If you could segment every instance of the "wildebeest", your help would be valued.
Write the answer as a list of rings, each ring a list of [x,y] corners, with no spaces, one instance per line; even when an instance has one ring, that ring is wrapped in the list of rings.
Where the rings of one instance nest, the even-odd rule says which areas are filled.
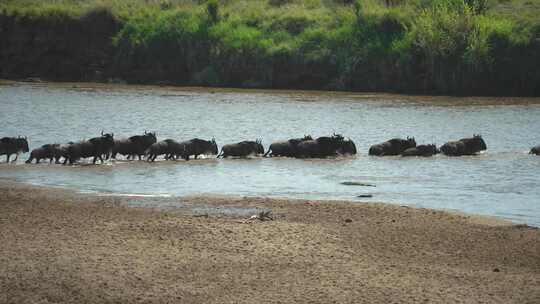
[[[101,136],[78,142],[68,145],[67,148],[66,158],[64,161],[64,165],[69,161],[70,165],[74,163],[81,158],[93,157],[93,165],[96,161],[99,158],[102,164],[104,161],[102,156],[111,153],[112,149],[114,145],[114,133],[108,133],[104,134],[102,130]]]
[[[155,161],[156,157],[164,154],[166,159],[174,159],[174,156],[182,153],[185,149],[185,145],[176,141],[172,139],[167,139],[154,143],[149,146],[145,153],[147,157],[147,161]]]
[[[145,131],[143,135],[138,135],[132,136],[126,139],[115,140],[113,145],[111,157],[115,159],[117,154],[126,155],[128,159],[138,156],[138,159],[141,160],[141,156],[145,154],[146,150],[153,144],[157,142],[156,133],[149,133]]]
[[[28,142],[26,137],[6,137],[0,138],[0,155],[7,155],[6,162],[8,163],[12,154],[17,154],[13,162],[16,162],[20,153],[25,153],[29,152]]]
[[[313,140],[313,139],[310,135],[306,135],[302,138],[298,138],[290,139],[286,141],[281,141],[272,143],[269,147],[267,151],[264,155],[265,157],[276,156],[294,157],[297,153],[297,148],[298,144],[304,141]]]
[[[53,149],[55,161],[56,164],[60,163],[60,160],[63,156],[64,160],[65,160],[69,158],[69,147],[75,143],[73,142],[69,142],[66,144],[61,144],[53,146]]]
[[[246,157],[250,155],[260,155],[264,154],[264,148],[260,139],[255,141],[243,141],[238,143],[232,144],[228,144],[223,146],[220,153],[217,157],[221,157],[225,158],[230,156],[235,157]]]
[[[406,150],[400,155],[404,157],[413,156],[418,156],[427,157],[432,156],[440,152],[439,151],[438,149],[437,149],[435,144],[430,144],[426,145],[418,145],[418,146],[406,149]]]
[[[389,140],[385,142],[378,144],[372,145],[369,150],[369,155],[380,156],[391,156],[398,155],[402,154],[405,150],[409,148],[416,147],[416,143],[414,137],[407,137],[407,139],[395,138]]]
[[[540,155],[540,145],[536,146],[532,148],[531,149],[529,153],[529,154]]]
[[[26,163],[31,163],[34,159],[36,160],[36,164],[40,162],[41,159],[48,159],[51,164],[54,158],[55,159],[57,155],[57,151],[61,145],[57,144],[45,144],[38,148],[33,149],[30,154],[30,156]]]
[[[487,149],[485,142],[481,136],[482,135],[473,135],[473,138],[464,138],[457,141],[452,141],[448,142],[441,146],[440,151],[444,154],[448,156],[452,156],[473,155],[477,154],[479,152]]]
[[[343,135],[335,134],[329,137],[329,136],[320,137],[314,140],[307,140],[303,141],[297,145],[295,157],[304,158],[323,158],[340,154],[340,152],[352,154],[356,149],[353,142],[349,140],[345,141]],[[349,142],[346,144],[344,143]]]
[[[192,154],[196,160],[199,155],[217,155],[218,153],[217,142],[216,144],[215,139],[209,140],[211,141],[195,138],[187,141],[180,142],[181,148],[180,153],[175,153],[175,157],[179,156],[187,161]]]

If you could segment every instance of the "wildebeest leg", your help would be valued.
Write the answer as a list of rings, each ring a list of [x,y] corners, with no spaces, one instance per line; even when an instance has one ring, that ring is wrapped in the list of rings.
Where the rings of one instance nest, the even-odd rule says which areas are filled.
[[[102,155],[96,155],[95,157],[94,155],[93,164],[95,164],[97,159],[99,158],[102,165],[104,161],[102,157],[100,156]]]
[[[7,154],[6,163],[9,163],[11,154]]]
[[[141,161],[141,156],[142,155],[138,154],[138,160]]]
[[[17,152],[15,158],[12,162],[13,163],[15,163],[17,161],[19,154],[19,152]]]
[[[197,159],[198,155],[199,154],[195,154],[194,159]]]
[[[184,158],[186,161],[189,161],[189,155],[185,155]]]
[[[40,162],[40,158],[36,158],[36,164],[39,164]]]

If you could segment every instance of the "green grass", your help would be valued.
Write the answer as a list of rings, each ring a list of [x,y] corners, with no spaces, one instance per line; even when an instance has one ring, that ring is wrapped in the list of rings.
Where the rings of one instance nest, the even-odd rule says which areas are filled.
[[[76,19],[97,8],[109,10],[123,25],[113,40],[117,51],[116,62],[123,70],[135,65],[151,68],[155,63],[165,69],[182,69],[192,82],[228,85],[241,85],[243,81],[261,82],[268,86],[279,71],[295,68],[299,70],[313,69],[327,88],[388,90],[405,91],[416,85],[421,92],[451,93],[465,89],[471,81],[486,87],[503,80],[493,79],[493,72],[502,72],[519,78],[526,74],[533,81],[538,81],[538,71],[518,71],[516,67],[530,69],[538,67],[538,58],[534,58],[540,35],[540,0],[395,0],[395,6],[386,7],[384,1],[372,0],[346,1],[342,0],[190,0],[2,0],[0,10],[5,15],[46,20]],[[245,69],[241,76],[230,71]],[[204,75],[213,78],[206,82]]]

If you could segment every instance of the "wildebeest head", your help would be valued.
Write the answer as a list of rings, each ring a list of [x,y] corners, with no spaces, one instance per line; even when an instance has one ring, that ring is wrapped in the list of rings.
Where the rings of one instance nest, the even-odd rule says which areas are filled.
[[[110,144],[112,148],[112,145],[114,145],[114,133],[106,133],[104,134],[102,130],[102,133],[101,137],[102,141],[108,145]]]
[[[486,144],[481,135],[477,134],[474,134],[473,137],[473,141],[476,148],[480,151],[486,150],[487,148]]]
[[[218,149],[217,144],[215,140],[215,138],[212,138],[211,142],[212,150],[212,154],[217,155],[218,153]]]
[[[340,134],[333,133],[332,138],[337,141],[340,142],[344,141],[344,137]]]
[[[29,148],[28,144],[27,137],[23,137],[19,136],[15,141],[16,147],[17,147],[22,150],[22,152],[26,153],[29,152]]]
[[[353,155],[357,153],[357,151],[356,147],[354,143],[351,139],[346,139],[348,140],[343,140],[341,143],[340,154],[342,154],[347,155],[345,154]]]
[[[156,132],[147,132],[145,129],[144,134],[144,136],[149,138],[153,139],[154,143],[157,142]]]
[[[407,148],[417,147],[416,146],[416,142],[414,137],[407,137]]]
[[[262,140],[261,139],[257,139],[255,142],[255,149],[257,154],[264,154],[264,148],[262,144]]]

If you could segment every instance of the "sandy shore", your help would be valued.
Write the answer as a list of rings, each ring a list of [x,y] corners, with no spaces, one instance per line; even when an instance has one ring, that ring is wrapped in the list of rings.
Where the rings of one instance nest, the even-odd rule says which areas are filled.
[[[167,211],[128,207],[127,204],[147,203],[148,199],[88,196],[62,190],[36,188],[8,182],[0,182],[0,303],[327,303],[540,303],[540,230],[487,218],[381,204],[264,199],[195,197],[181,200],[181,208]],[[273,211],[274,221],[245,221],[246,216],[262,209]]]

